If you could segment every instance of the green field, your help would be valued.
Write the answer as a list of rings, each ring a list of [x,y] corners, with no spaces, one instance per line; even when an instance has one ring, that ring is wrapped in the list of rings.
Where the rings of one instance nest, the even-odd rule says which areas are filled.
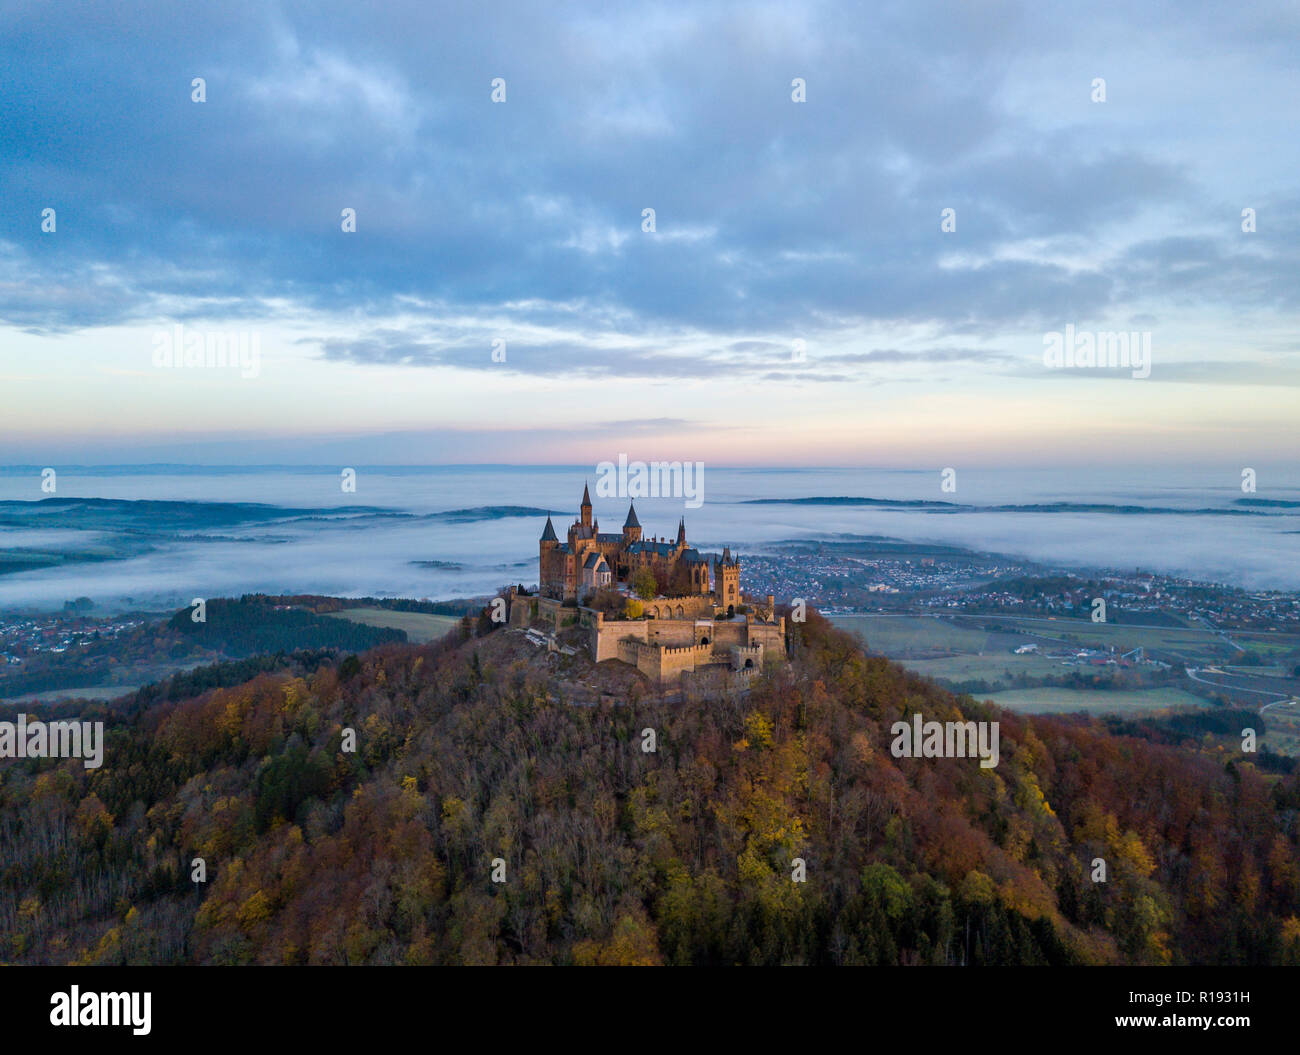
[[[866,614],[830,616],[832,623],[861,637],[871,651],[891,656],[922,656],[926,652],[950,651],[968,653],[1009,651],[1013,641],[1034,642],[1047,649],[1054,649],[1057,640],[1065,647],[1111,647],[1126,651],[1136,647],[1174,653],[1199,662],[1221,657],[1226,662],[1235,654],[1218,634],[1206,629],[1174,627],[1146,627],[1114,623],[1096,624],[1088,620],[1006,615],[942,616],[901,616]],[[1298,646],[1300,640],[1291,635],[1271,635],[1258,632],[1231,633],[1232,640],[1265,654],[1284,654]],[[983,629],[988,625],[1006,628],[995,633]]]
[[[994,693],[983,697],[1002,707],[1019,712],[1037,714],[1069,713],[1084,711],[1096,714],[1108,713],[1121,714],[1148,713],[1174,707],[1194,707],[1204,709],[1207,705],[1206,701],[1181,689],[1166,687],[1132,691],[1097,691],[1044,687]]]
[[[1237,666],[1226,664],[1221,664],[1222,669],[1227,672],[1259,677],[1273,677],[1286,679],[1292,677],[1291,672],[1288,668],[1281,666]]]
[[[1282,635],[1268,635],[1252,633],[1250,634],[1234,634],[1233,639],[1239,643],[1248,647],[1253,651],[1275,658],[1283,657],[1294,651],[1300,642],[1294,636]]]
[[[32,693],[4,699],[1,704],[11,706],[53,702],[77,699],[93,701],[107,701],[136,692],[141,688],[141,684],[114,685],[58,689]]]
[[[984,655],[970,655],[933,659],[900,659],[896,661],[909,670],[926,677],[954,682],[982,681],[992,683],[1007,683],[1017,675],[1035,678],[1057,677],[1069,670],[1060,661],[1034,655],[1016,655],[1004,652]]]
[[[917,674],[961,690],[964,684],[981,683],[992,690],[992,699],[1008,708],[1043,713],[1084,710],[1099,713],[1135,713],[1180,706],[1205,707],[1205,698],[1180,688],[1062,688],[1047,686],[1043,682],[1120,676],[1117,668],[1097,669],[1052,658],[1044,653],[1069,654],[1081,648],[1109,649],[1122,654],[1142,645],[1148,655],[1178,666],[1225,667],[1238,655],[1216,632],[1180,627],[1146,627],[1111,623],[1095,624],[1088,620],[996,615],[945,616],[856,614],[831,616],[831,623],[859,637],[870,652],[884,655]],[[1264,665],[1239,670],[1244,675],[1286,674],[1285,668]],[[1282,635],[1269,639],[1269,646],[1282,652],[1293,647],[1294,637]],[[1251,634],[1232,634],[1233,639],[1264,651]],[[1036,643],[1043,654],[1015,654],[1016,647]],[[1242,687],[1265,688],[1242,678]],[[1122,677],[1143,677],[1140,670]]]
[[[903,653],[933,650],[968,652],[979,652],[987,647],[989,634],[975,627],[957,626],[937,618],[929,617],[870,615],[837,615],[829,618],[833,624],[862,638],[871,651],[891,656]]]
[[[1167,650],[1191,655],[1213,653],[1230,654],[1229,647],[1218,634],[1207,629],[1172,627],[1145,627],[1114,623],[1093,623],[1089,620],[1071,619],[1052,619],[1044,617],[988,616],[959,616],[960,622],[998,623],[1026,634],[1063,640],[1067,638],[1087,646],[1143,647],[1147,649]],[[1228,635],[1239,644],[1264,653],[1285,653],[1297,647],[1300,643],[1294,635],[1231,631]]]
[[[973,653],[1004,650],[1012,637],[1053,649],[1053,640],[1084,647],[1122,646],[1129,649],[1140,645],[1149,649],[1164,649],[1197,653],[1210,649],[1227,650],[1220,639],[1210,631],[1180,628],[1143,628],[1120,624],[1095,624],[1087,620],[1035,618],[997,615],[947,616],[838,615],[830,618],[834,624],[863,638],[872,651],[889,655],[939,650]],[[1006,628],[996,632],[985,631],[985,625]]]
[[[944,618],[919,616],[845,615],[831,617],[832,623],[859,637],[870,651],[888,656],[908,669],[927,677],[958,683],[973,681],[1010,685],[1017,676],[1037,679],[1058,677],[1067,671],[1061,660],[1035,654],[1014,654],[1018,645],[1036,643],[1045,649],[1055,648],[1051,641],[1012,630],[989,632],[973,621],[966,624],[951,622]]]
[[[423,643],[443,637],[460,621],[459,617],[373,608],[354,608],[325,614],[370,626],[398,629],[406,632],[408,640],[413,643]]]
[[[1087,620],[1010,617],[981,617],[980,622],[1004,624],[1026,634],[1061,640],[1069,639],[1085,646],[1102,647],[1110,645],[1193,652],[1226,648],[1218,637],[1210,631],[1182,628],[1153,627],[1147,628],[1115,623],[1093,623]]]

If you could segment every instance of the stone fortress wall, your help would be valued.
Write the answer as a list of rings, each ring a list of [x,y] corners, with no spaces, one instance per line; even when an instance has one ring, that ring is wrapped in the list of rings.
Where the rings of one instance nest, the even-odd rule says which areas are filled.
[[[677,682],[683,673],[714,667],[735,671],[760,670],[768,659],[785,660],[785,618],[752,613],[725,618],[646,618],[631,620],[606,620],[602,613],[583,608],[589,653],[596,662],[616,659],[634,666],[653,681],[660,684]],[[672,603],[674,612],[677,599],[668,599],[660,603]]]

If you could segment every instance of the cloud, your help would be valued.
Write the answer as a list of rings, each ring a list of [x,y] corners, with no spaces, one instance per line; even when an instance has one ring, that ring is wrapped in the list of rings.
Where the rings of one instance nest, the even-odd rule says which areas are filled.
[[[1284,4],[1239,11],[1161,1],[1140,9],[1112,0],[1078,11],[1021,0],[791,4],[713,0],[673,7],[641,2],[566,11],[562,18],[528,0],[453,6],[394,0],[375,13],[339,0],[285,7],[241,0],[187,7],[145,0],[116,7],[111,26],[58,5],[15,5],[0,47],[0,186],[0,326],[95,345],[103,328],[205,318],[218,325],[253,319],[291,331],[307,359],[294,361],[322,392],[347,367],[408,368],[554,382],[553,413],[588,411],[594,386],[618,415],[646,400],[644,382],[700,391],[720,381],[762,383],[781,392],[781,413],[815,421],[838,386],[939,385],[1042,376],[1021,365],[1041,334],[1071,320],[1103,330],[1133,319],[1208,321],[1200,346],[1156,362],[1151,379],[1246,385],[1284,370],[1271,341],[1300,323],[1300,205],[1293,84],[1297,15]],[[527,415],[538,408],[519,393],[503,397],[502,412]],[[1089,101],[1093,77],[1108,78],[1108,102]],[[42,209],[57,209],[57,233],[40,231]],[[193,77],[207,79],[207,102],[190,101]],[[1243,207],[1257,209],[1257,232],[1240,231]],[[356,210],[356,234],[339,229],[343,209]],[[791,101],[793,78],[805,79],[807,103]],[[27,377],[34,367],[3,360],[0,370]],[[508,101],[492,103],[491,83],[504,78]],[[956,231],[940,230],[942,209],[956,210]],[[505,363],[490,358],[496,338],[508,343]],[[644,209],[655,209],[656,231],[641,230]],[[718,422],[738,409],[718,401]]]
[[[569,20],[548,18],[525,3],[438,14],[401,2],[361,27],[347,4],[297,13],[234,3],[201,13],[143,4],[122,11],[121,49],[101,49],[92,27],[68,12],[28,10],[0,54],[15,75],[0,91],[9,124],[0,175],[15,193],[3,224],[9,280],[0,285],[0,319],[27,327],[94,326],[157,313],[159,298],[285,300],[304,314],[347,298],[379,314],[410,296],[477,309],[523,293],[548,301],[585,300],[633,315],[647,329],[806,329],[818,316],[996,327],[1071,305],[1112,304],[1153,290],[1211,295],[1225,263],[1259,296],[1293,308],[1283,276],[1295,254],[1275,243],[1254,257],[1232,256],[1228,236],[1146,240],[1144,218],[1175,200],[1192,209],[1205,203],[1187,158],[1119,126],[1090,135],[1081,115],[1063,114],[1054,129],[1005,108],[1001,97],[1016,81],[1011,55],[1031,42],[1086,35],[1022,3],[999,3],[999,19],[972,16],[964,4],[886,5],[878,25],[849,5],[821,4],[802,12],[712,2],[671,14],[646,5]],[[1135,227],[1114,246],[1124,256],[1116,269],[1071,271],[1042,260],[998,260],[990,255],[1024,237],[1111,239],[1122,222]],[[43,242],[34,218],[45,203],[62,206],[60,233]],[[956,250],[984,261],[935,274],[938,257]],[[939,237],[939,209],[958,209],[958,238]],[[1254,19],[1230,46],[1243,55],[1263,33]],[[811,85],[808,104],[791,103],[788,82],[797,73]],[[191,103],[189,81],[207,75],[208,103]],[[341,208],[357,209],[358,235],[339,232]],[[505,76],[509,101],[491,104],[489,79]],[[1153,58],[1182,44],[1172,33],[1152,38]],[[657,209],[657,232],[639,230],[644,207]],[[1107,25],[1121,16],[1107,5],[1096,17]]]
[[[677,380],[706,379],[727,372],[741,375],[761,369],[764,380],[838,382],[853,380],[841,368],[869,366],[922,368],[938,364],[990,365],[1016,361],[1012,357],[996,350],[969,348],[872,349],[863,351],[820,351],[805,340],[802,346],[759,340],[718,341],[708,333],[680,334],[669,349],[654,339],[611,333],[581,335],[558,328],[533,327],[522,340],[508,339],[488,321],[460,319],[443,326],[403,329],[377,328],[355,337],[302,338],[300,343],[317,347],[324,360],[361,365],[452,368],[568,379],[608,379]],[[497,339],[505,340],[503,361],[490,354]]]

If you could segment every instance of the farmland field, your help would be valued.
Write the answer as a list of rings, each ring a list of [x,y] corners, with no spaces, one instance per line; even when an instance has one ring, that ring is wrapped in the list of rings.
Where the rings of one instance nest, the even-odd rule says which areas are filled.
[[[898,663],[910,670],[925,677],[954,682],[982,681],[992,683],[1008,683],[1015,675],[1037,678],[1059,676],[1069,669],[1060,661],[1034,655],[1017,655],[1005,653],[970,655],[933,659],[897,659]]]
[[[1226,655],[1238,655],[1214,630],[1196,628],[1141,626],[1116,623],[1093,623],[1089,620],[1039,617],[979,615],[953,617],[964,623],[978,620],[982,624],[997,623],[1038,638],[1065,639],[1090,647],[1138,647],[1184,653],[1191,656],[1219,653]],[[1295,635],[1268,633],[1258,631],[1232,631],[1227,633],[1233,641],[1263,653],[1286,653],[1300,644]]]
[[[1194,653],[1227,648],[1213,631],[1187,628],[1147,627],[1113,623],[1093,623],[1089,620],[1036,618],[1009,616],[980,616],[982,622],[1003,624],[1040,639],[1047,638],[1075,643],[1089,647],[1137,647]]]
[[[1181,689],[1165,687],[1132,691],[1114,692],[1040,687],[988,694],[980,697],[1007,709],[1023,713],[1044,714],[1078,712],[1128,714],[1158,711],[1174,707],[1207,707],[1206,701]]]
[[[1270,677],[1287,679],[1291,677],[1291,671],[1281,666],[1236,666],[1228,664],[1222,664],[1222,670],[1232,674],[1257,677]]]
[[[947,621],[932,617],[917,616],[839,615],[830,618],[833,624],[864,639],[869,649],[874,652],[891,656],[909,652],[921,652],[938,650],[976,653],[989,647],[989,633],[975,626],[957,626]]]
[[[114,684],[77,688],[67,688],[31,693],[6,699],[0,702],[0,707],[54,702],[68,700],[108,701],[130,694],[141,688],[142,684]]]
[[[410,642],[420,644],[443,637],[460,621],[457,617],[416,612],[410,612],[376,608],[354,608],[326,614],[331,617],[340,618],[370,626],[398,629],[405,631]]]
[[[1197,663],[1228,662],[1240,655],[1213,630],[1181,627],[1149,627],[1112,623],[1095,624],[1088,620],[1007,615],[946,615],[942,617],[856,614],[829,617],[836,625],[863,638],[871,651],[900,658],[935,658],[935,652],[1011,652],[1017,644],[1036,643],[1045,650],[1091,647],[1127,651],[1139,646]],[[1297,636],[1235,631],[1230,634],[1233,641],[1264,654],[1283,655],[1300,645]],[[1003,628],[995,631],[984,629],[990,626]]]

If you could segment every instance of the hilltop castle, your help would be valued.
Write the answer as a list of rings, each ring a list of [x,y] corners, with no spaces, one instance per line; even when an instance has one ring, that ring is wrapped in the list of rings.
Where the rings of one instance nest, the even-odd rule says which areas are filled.
[[[584,597],[594,590],[630,581],[637,571],[647,567],[672,595],[695,597],[716,593],[718,604],[733,615],[739,602],[739,564],[727,548],[712,564],[716,588],[710,589],[710,560],[686,542],[684,519],[679,522],[675,541],[642,538],[642,529],[632,503],[620,533],[600,533],[588,491],[585,485],[577,519],[569,526],[566,543],[560,543],[549,516],[539,542],[539,591],[545,596],[563,599]]]
[[[539,541],[538,594],[510,590],[509,622],[515,627],[528,627],[538,620],[557,630],[575,625],[588,631],[588,649],[594,661],[617,660],[628,663],[657,683],[675,682],[684,674],[711,671],[746,680],[768,663],[785,660],[785,619],[776,615],[774,597],[746,598],[740,593],[739,561],[728,548],[711,559],[687,543],[684,520],[679,522],[675,540],[644,537],[633,504],[619,533],[601,533],[585,485],[577,519],[569,526],[565,543],[560,541],[549,515]],[[612,616],[582,604],[599,591],[625,590],[643,568],[654,574],[658,595],[633,603],[630,597],[624,612]]]

